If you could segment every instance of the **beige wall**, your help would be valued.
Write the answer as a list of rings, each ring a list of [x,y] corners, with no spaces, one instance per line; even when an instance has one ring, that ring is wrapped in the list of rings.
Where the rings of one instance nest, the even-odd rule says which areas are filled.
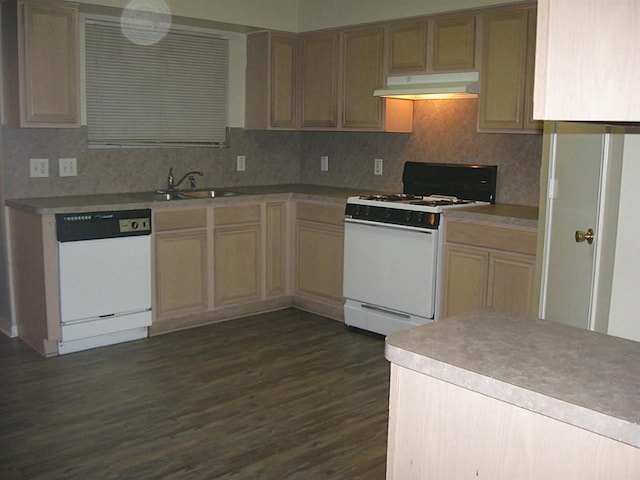
[[[195,18],[217,22],[287,31],[296,31],[298,23],[298,6],[299,0],[166,0],[174,15]],[[77,3],[122,8],[127,4],[129,0],[77,0]]]
[[[500,4],[515,3],[521,0],[166,0],[175,15],[245,26],[297,32],[372,22],[376,21],[407,17]],[[81,4],[98,5],[123,8],[129,0],[76,0]]]
[[[359,24],[385,20],[433,14],[443,12],[518,2],[519,0],[383,0],[299,0],[299,8],[298,31],[306,31],[334,27]]]

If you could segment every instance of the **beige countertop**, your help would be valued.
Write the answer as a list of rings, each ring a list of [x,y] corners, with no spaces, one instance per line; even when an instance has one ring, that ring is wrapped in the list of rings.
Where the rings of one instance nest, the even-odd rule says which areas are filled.
[[[390,362],[586,430],[640,448],[640,343],[547,321],[494,312],[479,312],[472,314],[450,318],[390,335],[386,339],[386,357]]]
[[[446,220],[453,220],[460,219],[478,222],[494,223],[533,228],[537,228],[538,218],[538,207],[534,206],[530,206],[506,204],[494,204],[488,205],[460,208],[446,210],[444,214]]]
[[[260,201],[266,196],[279,196],[322,201],[343,204],[348,196],[381,192],[366,191],[361,189],[354,189],[298,184],[276,185],[219,188],[219,190],[230,190],[239,194],[227,197],[174,200],[165,200],[162,195],[158,195],[153,192],[140,192],[109,194],[49,197],[18,199],[7,199],[6,204],[11,207],[42,214],[81,212],[100,210],[106,210],[146,208],[158,209],[175,208],[185,208],[191,206],[217,204],[231,204],[249,201]]]

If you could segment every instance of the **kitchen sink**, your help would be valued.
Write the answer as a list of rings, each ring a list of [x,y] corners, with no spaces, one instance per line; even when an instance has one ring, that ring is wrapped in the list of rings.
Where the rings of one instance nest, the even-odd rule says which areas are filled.
[[[210,198],[225,197],[234,196],[239,193],[228,190],[222,189],[198,189],[196,190],[179,192],[178,195],[181,198]]]
[[[172,191],[162,190],[158,190],[150,194],[153,198],[153,200],[163,200],[167,201],[176,200],[195,199],[228,197],[238,195],[238,193],[227,189],[209,188],[204,189],[188,190],[176,190]]]
[[[164,190],[158,190],[150,192],[142,192],[126,194],[128,197],[132,197],[141,201],[150,202],[183,200],[194,199],[221,198],[239,195],[241,194],[231,190],[215,188],[202,188],[204,189],[188,190],[176,190],[172,191]]]

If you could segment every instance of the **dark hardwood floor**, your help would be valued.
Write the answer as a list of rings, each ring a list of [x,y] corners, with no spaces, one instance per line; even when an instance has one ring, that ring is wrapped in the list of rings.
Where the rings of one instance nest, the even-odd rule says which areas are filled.
[[[384,479],[388,412],[389,366],[384,357],[383,338],[347,330],[343,324],[293,309],[285,310],[44,360],[17,340],[0,336],[0,479]]]

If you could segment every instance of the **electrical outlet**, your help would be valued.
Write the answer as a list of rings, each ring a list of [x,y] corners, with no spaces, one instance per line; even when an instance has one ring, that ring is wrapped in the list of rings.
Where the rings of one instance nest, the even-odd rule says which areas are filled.
[[[77,176],[77,158],[59,158],[59,177]]]
[[[328,156],[321,156],[320,158],[321,162],[320,167],[321,171],[328,171],[329,169],[328,160],[329,160]]]
[[[374,175],[382,175],[383,173],[383,159],[381,158],[377,158],[375,159],[374,160]]]
[[[237,171],[245,171],[246,169],[246,157],[243,155],[238,155],[237,158]]]
[[[31,158],[30,161],[30,177],[49,177],[49,167],[48,158]]]

